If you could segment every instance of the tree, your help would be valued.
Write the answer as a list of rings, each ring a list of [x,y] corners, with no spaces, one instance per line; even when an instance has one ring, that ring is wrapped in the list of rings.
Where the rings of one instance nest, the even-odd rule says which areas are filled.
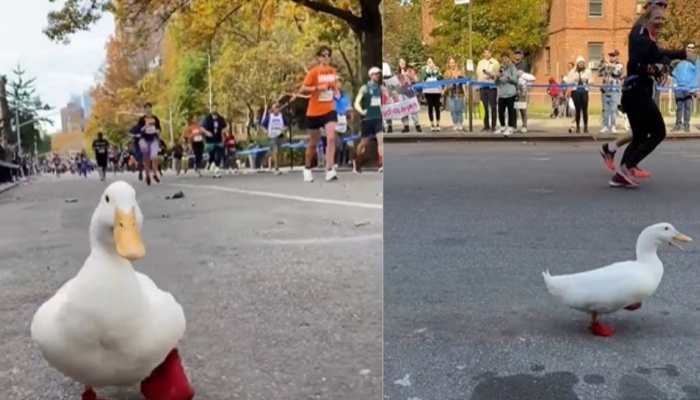
[[[39,122],[44,122],[53,123],[50,119],[39,117],[39,111],[45,111],[50,109],[49,105],[44,104],[40,98],[36,93],[35,82],[36,78],[25,78],[26,71],[19,65],[13,70],[14,78],[9,84],[8,101],[10,119],[13,119],[13,127],[17,126],[16,116],[18,116],[20,127],[20,135],[23,153],[32,153],[37,150],[46,148],[45,137],[40,130]],[[15,133],[10,136],[8,142],[11,144],[17,144],[16,129],[15,127]]]
[[[0,75],[0,147],[2,147],[2,143],[9,140],[12,134],[11,122],[12,118],[10,113],[8,104],[7,100],[6,89],[7,80],[4,75]]]
[[[667,14],[666,25],[662,33],[661,38],[665,46],[676,49],[684,48],[689,43],[700,43],[700,21],[697,17],[697,10],[700,4],[697,0],[675,0],[669,3],[669,8]]]
[[[163,27],[172,16],[178,13],[187,13],[197,6],[198,2],[189,0],[66,0],[60,10],[49,13],[48,18],[49,25],[44,31],[47,36],[53,40],[66,42],[70,34],[87,29],[100,18],[104,12],[113,12],[119,21],[125,22],[134,27],[143,27],[138,21],[146,16],[159,16]],[[380,7],[381,0],[339,0],[325,1],[303,0],[274,0],[275,4],[281,1],[290,1],[313,11],[326,14],[345,22],[356,36],[361,45],[363,70],[382,64],[382,19]],[[259,9],[264,10],[273,3],[273,0],[260,0]],[[228,15],[231,8],[227,7],[223,15]],[[228,2],[237,5],[246,2]]]
[[[548,0],[485,0],[472,3],[472,11],[473,29],[472,33],[473,53],[475,57],[487,48],[500,52],[521,49],[528,53],[534,53],[544,45],[547,35],[547,18]],[[459,59],[467,56],[467,35],[468,7],[455,5],[453,0],[436,0],[433,7],[436,12],[436,18],[437,26],[432,33],[436,40],[431,47],[432,54],[438,64],[445,64],[448,57],[453,56]]]
[[[392,28],[385,31],[385,35],[383,56],[385,61],[397,65],[399,58],[404,58],[410,63],[415,63],[425,60],[425,50],[421,38],[421,1],[405,2],[405,0],[386,0],[384,3],[385,25]]]

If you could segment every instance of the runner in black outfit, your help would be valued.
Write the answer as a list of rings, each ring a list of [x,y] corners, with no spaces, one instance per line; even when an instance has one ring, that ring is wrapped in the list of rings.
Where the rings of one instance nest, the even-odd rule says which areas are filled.
[[[647,23],[635,24],[629,36],[629,60],[627,66],[627,77],[623,85],[622,106],[628,117],[632,129],[633,139],[625,152],[617,172],[609,182],[610,186],[634,188],[640,184],[633,177],[632,170],[657,147],[664,139],[666,135],[666,129],[662,115],[653,99],[653,92],[656,81],[662,81],[665,72],[672,59],[686,59],[685,50],[675,51],[660,49],[657,44],[657,38],[663,25],[667,4],[665,0],[649,0],[647,4],[652,4],[640,19]]]
[[[100,180],[104,181],[106,177],[107,166],[108,160],[108,156],[109,142],[103,138],[103,132],[98,132],[97,137],[92,144],[93,149],[99,169]]]

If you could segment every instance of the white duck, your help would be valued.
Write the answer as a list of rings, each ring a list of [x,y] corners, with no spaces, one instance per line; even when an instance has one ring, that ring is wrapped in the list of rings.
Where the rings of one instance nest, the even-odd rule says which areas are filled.
[[[663,265],[657,254],[658,246],[668,244],[681,248],[676,242],[692,242],[691,238],[678,232],[670,223],[658,223],[644,229],[639,236],[636,245],[636,260],[615,263],[598,269],[567,275],[553,276],[547,271],[543,272],[544,280],[549,292],[563,303],[574,309],[592,314],[591,329],[596,336],[611,336],[615,333],[612,328],[599,322],[598,318],[600,314],[611,313],[621,309],[635,310],[641,307],[641,302],[655,292],[662,278],[664,270]]]
[[[105,190],[91,219],[90,228],[91,253],[76,276],[67,282],[36,311],[31,326],[31,335],[49,364],[67,376],[85,385],[84,400],[97,398],[92,387],[132,385],[142,381],[141,390],[147,399],[179,400],[193,398],[193,393],[183,369],[175,347],[184,334],[186,322],[182,308],[171,294],[160,290],[149,277],[134,270],[130,262],[145,257],[145,250],[140,233],[144,217],[136,201],[134,188],[120,180],[112,184]]]

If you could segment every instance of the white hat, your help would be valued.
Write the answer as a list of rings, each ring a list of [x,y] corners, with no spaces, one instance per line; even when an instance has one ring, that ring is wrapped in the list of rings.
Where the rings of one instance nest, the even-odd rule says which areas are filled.
[[[583,63],[585,63],[585,60],[583,56],[578,56],[576,60],[576,64]]]
[[[382,70],[380,68],[376,67],[371,67],[369,70],[368,74],[371,76],[373,74],[381,74]]]

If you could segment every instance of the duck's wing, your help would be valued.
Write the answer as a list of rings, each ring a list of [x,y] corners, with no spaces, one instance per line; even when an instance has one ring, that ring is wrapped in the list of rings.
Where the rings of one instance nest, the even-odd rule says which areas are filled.
[[[184,312],[181,306],[170,293],[159,289],[150,277],[140,272],[135,272],[139,282],[148,300],[150,324],[149,340],[155,343],[161,343],[170,348],[168,350],[172,349],[184,335],[186,324]]]
[[[56,319],[65,305],[68,303],[68,292],[73,284],[75,278],[66,282],[57,290],[55,294],[40,306],[34,315],[31,323],[30,330],[32,338],[42,349],[47,345],[60,339],[62,335],[58,330],[56,323]]]
[[[543,273],[544,279],[549,292],[565,304],[573,308],[586,311],[610,312],[626,306],[629,300],[638,297],[643,277],[641,273],[643,268],[635,261],[618,262],[605,267],[579,273],[555,276],[550,275],[548,271]]]

